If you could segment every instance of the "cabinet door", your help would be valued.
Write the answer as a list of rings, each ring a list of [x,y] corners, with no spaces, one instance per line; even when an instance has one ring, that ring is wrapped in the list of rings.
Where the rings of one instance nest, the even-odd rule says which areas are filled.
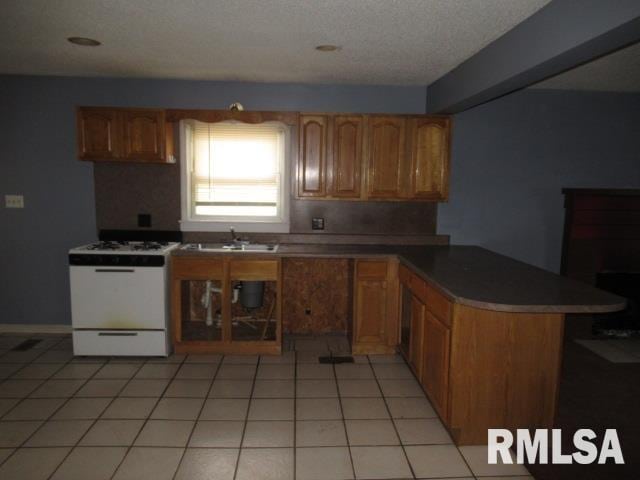
[[[422,380],[423,380],[423,385],[429,396],[434,406],[443,419],[447,420],[449,372],[450,338],[451,333],[449,329],[435,317],[432,313],[427,310],[424,318],[424,338],[423,342],[424,356]]]
[[[436,200],[446,199],[448,194],[449,120],[441,118],[411,119],[411,150],[410,197],[415,198],[430,198]]]
[[[91,108],[83,107],[78,109],[77,117],[78,153],[79,159],[102,160],[112,160],[117,158],[119,154],[121,134],[118,110],[113,109],[103,108]]]
[[[161,110],[131,109],[123,110],[124,134],[124,155],[126,159],[141,161],[164,161],[165,157],[165,113]]]
[[[335,116],[333,120],[333,141],[331,169],[331,186],[330,193],[333,197],[350,198],[360,198],[361,190],[362,146],[363,124],[363,116]]]
[[[422,378],[424,350],[423,352],[424,333],[423,330],[424,326],[425,306],[419,299],[412,295],[411,304],[411,320],[410,343],[410,349],[409,362],[415,373],[418,378]]]
[[[409,285],[405,283],[401,283],[401,301],[400,306],[401,310],[400,317],[400,348],[408,362],[410,358],[411,344],[412,310],[412,302],[413,296],[410,290]]]
[[[401,173],[405,152],[405,119],[401,117],[381,116],[371,116],[368,137],[368,196],[372,198],[400,198],[402,193],[401,184],[402,180]]]
[[[327,129],[328,121],[326,116],[320,115],[315,116],[309,115],[300,115],[299,151],[297,175],[299,197],[325,197],[327,192],[326,185],[327,155]]]
[[[360,343],[386,345],[387,335],[388,290],[387,281],[387,261],[359,261],[356,263],[355,306],[354,344]]]

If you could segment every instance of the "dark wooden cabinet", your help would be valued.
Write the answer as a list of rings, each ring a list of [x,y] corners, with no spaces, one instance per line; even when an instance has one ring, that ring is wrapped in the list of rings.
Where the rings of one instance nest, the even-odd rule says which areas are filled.
[[[173,150],[173,125],[166,122],[164,110],[156,109],[134,109],[103,107],[78,107],[77,114],[78,156],[81,160],[100,161],[167,163],[174,163]]]
[[[299,149],[297,179],[299,197],[325,197],[327,193],[326,182],[327,167],[328,121],[327,116],[319,115],[300,115],[300,122]]]
[[[359,198],[361,194],[361,178],[364,120],[362,116],[338,116],[333,117],[332,130],[331,171],[331,183],[329,192],[332,197],[345,198]]]
[[[401,180],[405,151],[405,125],[406,121],[403,117],[391,116],[371,116],[369,120],[368,147],[367,172],[367,189],[368,197],[381,199],[388,198],[398,198],[402,196]]]
[[[447,118],[412,118],[409,123],[410,147],[411,156],[410,187],[409,197],[415,199],[420,198],[436,200],[446,200],[448,196],[449,122]]]
[[[620,273],[640,272],[640,189],[608,189],[566,188],[561,191],[564,195],[565,219],[560,274],[597,286],[599,275],[610,275],[615,272]],[[623,293],[620,289],[620,294],[630,297],[634,296]]]
[[[80,159],[89,160],[94,160],[98,159],[109,160],[115,159],[119,157],[122,145],[121,146],[122,135],[120,131],[121,126],[118,113],[115,109],[99,108],[88,108],[80,107],[77,112],[77,126],[78,154]]]

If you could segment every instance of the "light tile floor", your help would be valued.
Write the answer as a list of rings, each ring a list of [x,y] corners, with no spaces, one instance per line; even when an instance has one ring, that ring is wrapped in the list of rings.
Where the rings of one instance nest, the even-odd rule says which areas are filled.
[[[574,341],[601,357],[613,363],[640,363],[640,338],[632,338],[624,339],[575,339]]]
[[[258,479],[338,480],[345,479],[530,478],[525,468],[515,465],[487,466],[484,447],[456,447],[401,356],[356,356],[354,364],[320,365],[317,356],[349,354],[348,342],[342,337],[286,337],[284,344],[287,351],[281,356],[173,355],[167,359],[74,357],[69,336],[32,336],[0,335],[0,478],[27,480],[105,480]],[[34,348],[24,351],[11,350],[29,337],[42,340]]]

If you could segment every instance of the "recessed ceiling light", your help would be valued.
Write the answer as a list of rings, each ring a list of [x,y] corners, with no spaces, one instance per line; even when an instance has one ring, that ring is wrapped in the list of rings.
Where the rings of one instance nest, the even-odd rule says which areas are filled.
[[[71,43],[82,46],[98,46],[102,43],[94,39],[82,37],[70,37],[66,39]]]
[[[341,47],[336,45],[327,44],[325,45],[319,45],[314,48],[317,50],[323,52],[332,52],[337,51],[341,49]]]

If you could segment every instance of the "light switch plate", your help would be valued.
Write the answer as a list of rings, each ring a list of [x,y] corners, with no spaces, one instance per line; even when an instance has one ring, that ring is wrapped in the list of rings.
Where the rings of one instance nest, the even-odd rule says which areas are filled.
[[[8,208],[24,208],[24,196],[22,195],[5,195],[5,207]]]

